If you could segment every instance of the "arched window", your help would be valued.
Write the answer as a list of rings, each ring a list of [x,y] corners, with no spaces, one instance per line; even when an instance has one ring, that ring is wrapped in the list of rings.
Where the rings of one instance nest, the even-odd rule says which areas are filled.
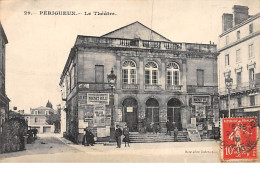
[[[158,84],[158,66],[155,62],[149,61],[145,66],[145,84],[152,85]]]
[[[167,65],[167,85],[180,85],[180,72],[179,65],[177,63],[173,62],[169,62]]]
[[[123,61],[122,70],[122,78],[123,84],[136,84],[137,80],[135,79],[137,79],[136,66],[135,62],[129,60],[124,62]]]

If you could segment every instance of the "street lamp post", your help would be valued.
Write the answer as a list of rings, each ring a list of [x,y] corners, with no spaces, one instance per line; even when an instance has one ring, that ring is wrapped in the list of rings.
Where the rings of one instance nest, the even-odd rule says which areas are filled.
[[[110,133],[110,141],[108,142],[115,142],[115,131],[114,116],[114,91],[116,80],[116,74],[115,76],[114,71],[112,67],[111,73],[108,76],[107,74],[108,83],[110,84],[111,90],[110,107],[111,105],[111,118]]]
[[[228,93],[228,117],[230,118],[231,117],[230,110],[230,90],[232,89],[233,81],[233,80],[230,76],[230,74],[228,74],[225,79],[226,89],[227,87]]]

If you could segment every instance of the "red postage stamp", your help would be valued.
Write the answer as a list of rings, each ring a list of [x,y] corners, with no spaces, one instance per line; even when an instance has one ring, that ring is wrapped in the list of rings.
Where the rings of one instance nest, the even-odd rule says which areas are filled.
[[[257,118],[255,117],[245,117],[243,118],[223,118],[222,121],[222,153],[222,160],[227,161],[231,160],[235,160],[237,159],[239,161],[243,159],[252,160],[257,159]]]

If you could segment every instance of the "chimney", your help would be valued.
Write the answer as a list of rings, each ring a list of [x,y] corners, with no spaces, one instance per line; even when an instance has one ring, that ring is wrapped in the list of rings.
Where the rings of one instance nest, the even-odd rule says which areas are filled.
[[[233,27],[233,14],[229,14],[225,13],[222,15],[222,33]]]
[[[248,11],[249,8],[246,6],[244,6],[234,5],[233,9],[234,19],[234,26],[235,26],[240,23],[244,21],[249,18]]]

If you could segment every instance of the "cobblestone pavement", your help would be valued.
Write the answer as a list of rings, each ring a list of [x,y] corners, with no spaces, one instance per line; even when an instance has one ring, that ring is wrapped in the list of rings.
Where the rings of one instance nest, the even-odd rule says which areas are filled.
[[[97,144],[94,146],[90,146],[76,145],[62,137],[59,135],[53,134],[51,135],[39,135],[39,137],[34,144],[27,144],[27,150],[23,151],[3,154],[0,155],[0,162],[219,162],[219,142],[215,141],[189,142],[177,142],[155,143],[136,143],[130,144],[130,147],[124,147],[124,143],[120,149],[115,146],[105,146],[102,144]]]

